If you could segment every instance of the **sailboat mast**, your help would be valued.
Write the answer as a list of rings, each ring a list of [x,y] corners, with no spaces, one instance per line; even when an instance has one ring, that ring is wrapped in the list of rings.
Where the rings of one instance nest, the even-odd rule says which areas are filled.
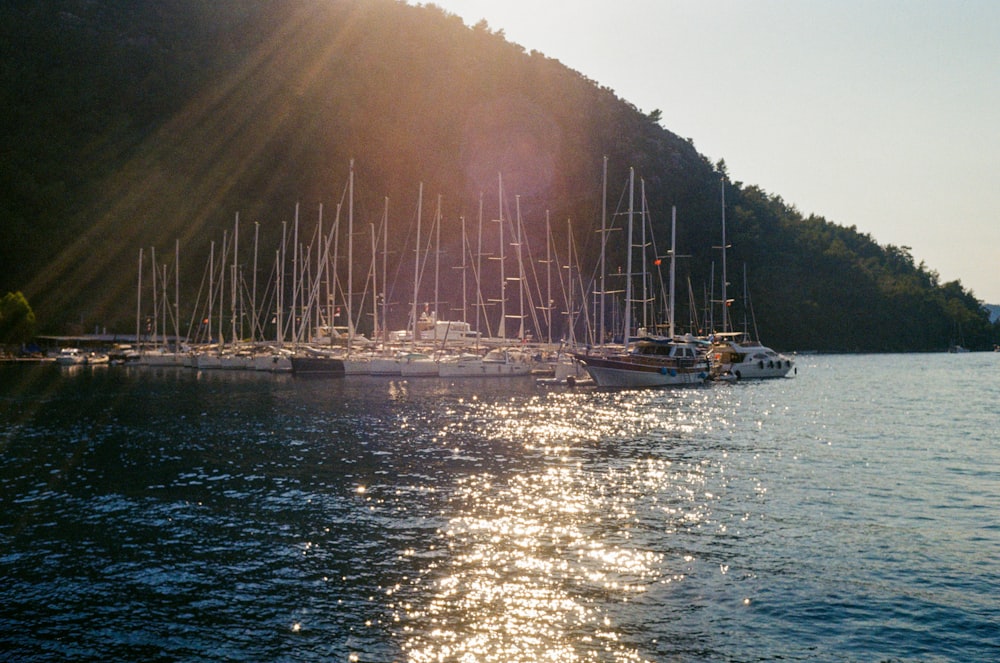
[[[223,231],[222,252],[220,259],[220,278],[219,301],[218,336],[219,336],[220,350],[224,339],[223,329],[224,315],[224,307],[226,259],[226,252],[228,249],[228,235],[226,230]]]
[[[599,335],[598,344],[603,346],[605,341],[605,312],[606,304],[605,300],[606,288],[605,278],[606,274],[606,265],[607,221],[606,217],[607,203],[607,171],[608,157],[604,155],[603,162],[602,193],[601,241],[600,261],[599,326]]]
[[[440,317],[438,313],[439,301],[439,284],[440,262],[440,237],[442,217],[441,207],[442,197],[439,193],[437,199],[437,205],[435,217],[435,271],[433,316],[435,324]],[[436,336],[436,328],[435,330],[435,338]]]
[[[500,298],[501,308],[498,335],[501,338],[506,338],[506,289],[505,260],[503,222],[503,201],[502,174],[498,174],[499,194],[499,241],[500,281],[501,289]]]
[[[298,343],[297,324],[297,320],[299,270],[298,263],[299,254],[298,249],[298,233],[299,203],[297,202],[295,208],[295,212],[293,230],[293,278],[291,316],[291,334],[294,345]]]
[[[162,266],[162,276],[161,280],[162,294],[162,325],[161,330],[164,348],[167,348],[167,329],[168,331],[167,322],[168,301],[167,294],[168,266],[165,262]]]
[[[251,294],[251,343],[256,342],[259,321],[258,317],[257,304],[257,281],[259,237],[259,222],[255,222],[254,244],[253,255],[253,268]]]
[[[524,271],[522,245],[522,228],[520,206],[520,195],[516,195],[516,239],[518,270],[519,315],[518,339],[523,342],[525,337],[524,290],[525,276]]]
[[[671,212],[671,243],[670,258],[669,291],[669,338],[673,339],[675,335],[675,277],[676,255],[676,207],[672,205]]]
[[[412,343],[415,347],[417,340],[418,327],[417,320],[417,302],[419,294],[420,256],[420,239],[423,185],[422,181],[419,186],[417,218],[415,249],[414,274],[413,287],[413,297],[411,305],[412,335]]]
[[[179,273],[179,239],[175,239],[175,299],[174,303],[175,341],[175,352],[177,349],[177,345],[179,342]]]
[[[729,331],[728,311],[729,301],[727,295],[727,281],[726,252],[727,248],[726,237],[725,193],[725,177],[723,177],[721,182],[722,230],[721,260],[722,278],[721,288],[722,296],[722,329],[724,333]]]
[[[283,312],[285,280],[284,276],[285,272],[285,261],[287,249],[287,222],[282,220],[282,238],[280,251],[276,254],[276,341],[279,347],[283,346],[284,338]]]
[[[478,214],[477,241],[476,268],[476,281],[477,289],[476,312],[476,324],[477,340],[481,335],[481,316],[484,304],[482,297],[482,273],[481,269],[482,245],[483,196],[480,192]]]
[[[331,292],[335,294],[340,286],[339,277],[339,227],[342,209],[342,202],[338,202],[337,206],[334,226],[331,230],[331,234],[333,238],[333,253],[332,264],[333,282]],[[337,317],[339,317],[339,307],[335,306],[329,318],[329,332],[328,336],[330,345],[334,344],[334,327]]]
[[[465,216],[461,216],[462,245],[462,262],[461,266],[462,278],[462,315],[461,319],[463,323],[467,321],[467,252],[466,221]]]
[[[687,278],[688,301],[689,307],[689,328],[700,336],[702,333],[702,328],[699,319],[696,302],[690,277],[689,275]]]
[[[322,272],[317,273],[316,280],[316,306],[318,311],[322,311],[324,305],[320,299],[321,291],[320,285],[324,286],[321,293],[325,296],[325,313],[317,314],[317,334],[321,331],[324,322],[328,332],[327,337],[332,345],[333,339],[333,328],[335,317],[335,294],[337,282],[336,275],[336,257],[330,258],[331,245],[336,246],[335,237],[339,228],[339,215],[340,205],[338,204],[336,218],[325,238],[318,234],[319,242],[321,250],[317,265],[322,265]]]
[[[552,284],[551,271],[552,257],[551,253],[552,247],[552,242],[549,210],[546,210],[546,265],[547,297],[545,310],[547,333],[547,341],[551,346],[552,340],[552,307],[553,303],[552,296]]]
[[[634,200],[634,168],[630,168],[629,193],[628,224],[626,243],[627,248],[626,263],[626,279],[624,315],[624,330],[623,343],[625,348],[628,349],[631,323],[632,293],[632,258],[633,248],[632,244],[633,228]]]
[[[324,270],[323,260],[328,256],[324,250],[323,217],[323,204],[319,202],[318,209],[318,216],[316,236],[319,243],[320,248],[317,252],[316,259],[316,276],[317,290],[319,290],[319,285],[325,282],[327,299],[327,312],[329,309],[329,289],[328,270]],[[317,301],[315,309],[314,320],[314,327],[317,331],[317,336],[321,325],[321,321],[323,314],[323,307],[321,302]]]
[[[207,324],[205,325],[206,341],[210,342],[211,337],[214,297],[214,251],[215,243],[213,239],[210,244],[209,284],[208,297],[208,314],[206,320]]]
[[[141,246],[139,250],[137,281],[137,292],[136,335],[135,333],[136,350],[138,350],[139,346],[141,326],[141,301],[142,279],[143,249]]]
[[[349,187],[348,208],[348,262],[347,269],[348,271],[346,305],[348,327],[347,332],[347,351],[350,353],[354,331],[354,322],[352,309],[353,289],[353,201],[354,179],[354,160],[350,159]]]
[[[567,315],[568,339],[571,346],[575,346],[575,330],[574,299],[573,276],[573,248],[572,225],[571,219],[567,219],[567,270],[568,280],[566,309]]]
[[[715,273],[715,263],[713,259],[711,266],[709,290],[709,296],[706,301],[708,308],[708,329],[714,332],[715,330],[715,312],[714,301],[715,293],[714,289]]]
[[[282,333],[282,276],[281,272],[282,268],[281,253],[281,249],[276,249],[275,252],[275,312],[275,339],[277,347],[281,347],[283,342]]]
[[[234,225],[233,246],[233,258],[231,280],[231,338],[235,344],[238,337],[237,332],[237,280],[238,256],[239,214],[237,211]]]
[[[644,178],[640,178],[641,202],[640,224],[641,228],[641,250],[640,254],[642,259],[642,323],[643,328],[648,330],[649,326],[648,313],[650,302],[648,294],[648,284],[650,277],[647,258],[646,254],[647,250],[647,238],[646,234],[648,219],[648,213],[646,204],[645,183]]]
[[[157,273],[158,269],[156,264],[155,251],[155,247],[151,247],[151,261],[153,302],[152,333],[153,347],[157,348],[159,343],[158,332],[158,321],[159,311],[157,285]]]
[[[384,344],[388,342],[388,332],[387,309],[388,303],[387,280],[387,258],[388,254],[387,245],[387,240],[389,229],[388,223],[389,223],[388,213],[389,205],[389,198],[385,196],[384,203],[383,230],[382,286],[384,291],[382,297],[382,314],[383,340]]]
[[[378,302],[377,263],[377,238],[375,224],[370,222],[371,238],[371,254],[372,258],[371,269],[372,288],[373,324],[372,339],[377,339],[379,335]]]

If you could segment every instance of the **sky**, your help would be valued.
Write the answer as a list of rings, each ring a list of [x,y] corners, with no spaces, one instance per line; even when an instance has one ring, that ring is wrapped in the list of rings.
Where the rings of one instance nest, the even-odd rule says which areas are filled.
[[[660,109],[664,128],[692,141],[698,151],[714,162],[724,158],[731,179],[759,187],[796,208],[872,236],[877,243],[909,247],[915,261],[938,273],[941,283],[956,280],[986,303],[1000,303],[1000,0],[500,0],[436,0],[432,3],[460,17],[470,26],[485,18],[492,31],[502,30],[508,40],[557,60],[647,112]]]

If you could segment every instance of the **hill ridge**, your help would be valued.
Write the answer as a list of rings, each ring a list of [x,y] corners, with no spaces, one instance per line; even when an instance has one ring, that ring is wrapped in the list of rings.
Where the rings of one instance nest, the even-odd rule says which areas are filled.
[[[474,219],[482,196],[490,220],[497,215],[497,178],[519,199],[533,246],[542,246],[544,219],[550,217],[557,246],[566,246],[566,221],[571,218],[589,271],[595,260],[601,205],[602,159],[609,158],[609,218],[629,166],[643,177],[659,243],[666,239],[671,206],[678,206],[678,245],[696,289],[711,282],[721,214],[718,187],[725,163],[711,164],[693,146],[612,92],[550,58],[509,42],[483,25],[470,26],[434,5],[415,7],[394,0],[262,1],[209,5],[191,0],[142,5],[116,0],[99,3],[53,0],[0,8],[11,64],[3,73],[5,139],[11,147],[0,182],[10,240],[0,251],[3,272],[0,290],[25,290],[47,331],[134,326],[136,257],[140,247],[170,253],[179,241],[183,282],[194,291],[211,249],[239,212],[245,225],[260,223],[261,245],[273,251],[298,202],[306,234],[315,225],[320,202],[331,219],[345,189],[350,160],[355,162],[362,225],[376,221],[388,196],[396,229],[412,225],[417,189],[422,181],[431,201],[440,193],[447,255],[458,258],[459,218]],[[927,350],[945,347],[957,324],[972,347],[990,347],[997,334],[980,302],[957,282],[939,284],[936,272],[914,261],[906,247],[879,246],[869,235],[800,213],[758,187],[730,181],[726,194],[734,266],[746,264],[760,333],[774,346],[844,350]],[[403,261],[407,232],[399,230],[389,251]],[[33,75],[42,71],[43,96],[31,96]]]

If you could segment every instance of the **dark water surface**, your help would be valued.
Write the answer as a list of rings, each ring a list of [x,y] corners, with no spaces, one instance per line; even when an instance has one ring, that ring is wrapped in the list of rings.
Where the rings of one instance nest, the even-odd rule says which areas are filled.
[[[113,367],[0,366],[0,643],[1,659],[21,661],[174,660],[197,661],[1000,661],[1000,354],[801,357],[794,380],[647,391],[544,390],[528,379],[463,380],[367,378],[304,379],[266,374]]]

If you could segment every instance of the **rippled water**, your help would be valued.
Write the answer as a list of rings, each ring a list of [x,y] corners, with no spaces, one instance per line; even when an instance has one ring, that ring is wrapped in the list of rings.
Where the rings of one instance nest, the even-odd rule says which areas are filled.
[[[647,391],[543,390],[527,379],[467,380],[348,378],[308,381],[287,376],[109,367],[0,366],[0,649],[14,660],[662,661],[877,660],[964,661],[1000,659],[1000,379],[1000,354],[801,357],[794,380]]]

